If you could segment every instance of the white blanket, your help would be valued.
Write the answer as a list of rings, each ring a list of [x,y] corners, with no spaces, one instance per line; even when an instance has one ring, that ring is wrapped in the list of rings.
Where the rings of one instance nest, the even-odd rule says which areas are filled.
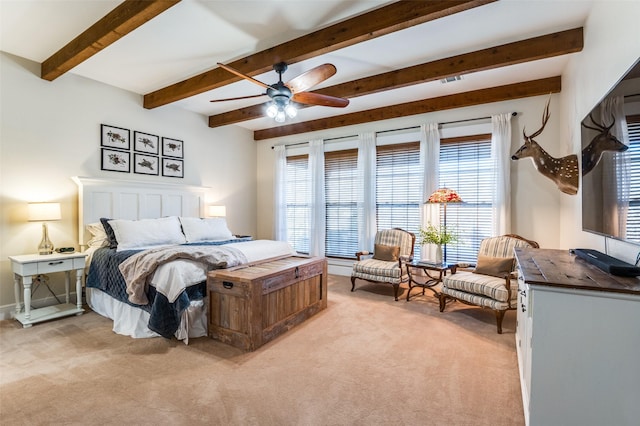
[[[205,281],[208,270],[205,264],[186,259],[178,259],[159,266],[151,277],[150,283],[172,303],[173,303],[186,287]],[[225,244],[224,246],[234,248],[242,252],[246,258],[247,263],[251,263],[275,257],[297,254],[287,242],[268,240],[255,240],[245,242]]]

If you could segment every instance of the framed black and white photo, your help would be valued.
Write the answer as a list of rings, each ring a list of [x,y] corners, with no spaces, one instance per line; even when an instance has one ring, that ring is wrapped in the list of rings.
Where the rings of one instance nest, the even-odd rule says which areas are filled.
[[[134,151],[157,155],[159,154],[159,148],[160,140],[159,136],[137,131],[134,131]]]
[[[162,137],[162,156],[165,157],[184,158],[184,154],[183,141],[170,138]]]
[[[155,156],[142,154],[138,153],[134,153],[134,172],[140,174],[159,175],[159,157]]]
[[[170,158],[162,158],[162,176],[182,178],[184,177],[183,160],[181,160]]]
[[[129,150],[131,146],[130,143],[130,130],[109,125],[101,124],[101,146],[118,149],[125,150]]]
[[[101,169],[103,170],[127,173],[131,172],[130,171],[130,152],[109,149],[103,148],[101,157]]]

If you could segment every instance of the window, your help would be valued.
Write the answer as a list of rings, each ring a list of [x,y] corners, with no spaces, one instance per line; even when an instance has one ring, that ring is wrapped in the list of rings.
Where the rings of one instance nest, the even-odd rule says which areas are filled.
[[[447,208],[447,226],[456,226],[461,238],[461,244],[447,245],[447,261],[452,262],[460,261],[475,262],[481,239],[491,236],[493,177],[491,157],[491,135],[478,135],[473,137],[442,139],[440,153],[440,187],[445,186],[456,190],[465,202],[461,204],[450,204]],[[378,230],[398,227],[419,235],[421,215],[423,170],[420,166],[420,147],[418,141],[376,146],[376,217]],[[357,148],[325,152],[325,175],[326,225],[325,256],[353,259],[356,252],[363,248],[358,246],[358,195]],[[300,253],[309,253],[310,221],[310,181],[308,155],[287,156],[287,227],[289,243]],[[414,257],[421,258],[420,245],[416,242]]]
[[[492,195],[495,188],[491,158],[491,134],[486,134],[469,137],[441,139],[439,174],[439,186],[454,189],[461,197],[464,203],[448,204],[447,209],[447,226],[454,226],[458,231],[460,239],[459,243],[447,246],[447,262],[475,262],[479,248],[481,240],[491,236],[492,226]]]
[[[325,188],[326,210],[326,235],[325,252],[326,256],[352,258],[359,249],[358,244],[358,217],[357,202],[358,198],[357,149],[352,149],[325,153]]]
[[[420,164],[419,142],[377,146],[376,151],[376,214],[378,230],[397,227],[419,235],[420,223],[420,207],[423,202],[421,192],[423,173]],[[415,258],[420,258],[420,248],[417,242],[413,253]]]
[[[627,117],[629,137],[629,148],[627,152],[629,153],[629,185],[630,189],[629,198],[629,207],[627,219],[627,233],[626,238],[636,241],[640,241],[640,115],[636,115]]]
[[[309,248],[310,226],[309,228],[310,212],[309,200],[310,196],[310,179],[308,163],[308,155],[295,156],[287,157],[287,167],[286,172],[287,180],[286,191],[287,213],[287,227],[288,241],[297,252],[308,254]]]

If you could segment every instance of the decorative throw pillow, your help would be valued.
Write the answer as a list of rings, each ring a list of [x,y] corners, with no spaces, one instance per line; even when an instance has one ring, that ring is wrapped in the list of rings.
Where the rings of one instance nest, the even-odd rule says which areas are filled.
[[[233,238],[233,234],[228,228],[227,223],[225,218],[208,218],[202,219],[194,217],[180,217],[180,220],[184,234],[188,243],[211,241],[225,241]]]
[[[104,226],[99,222],[94,223],[86,224],[86,229],[91,233],[92,237],[87,244],[90,247],[100,248],[103,247],[110,247],[110,241],[105,231]]]
[[[109,223],[111,219],[107,218],[100,218],[100,222],[101,222],[103,226],[109,242],[109,248],[114,249],[118,248],[117,247],[117,239],[113,230],[113,229]]]
[[[391,246],[378,244],[374,244],[374,253],[373,258],[378,260],[387,261],[398,261],[400,248],[399,246]]]
[[[476,267],[473,271],[473,273],[493,276],[502,278],[507,274],[511,273],[514,267],[515,258],[502,258],[479,255]]]

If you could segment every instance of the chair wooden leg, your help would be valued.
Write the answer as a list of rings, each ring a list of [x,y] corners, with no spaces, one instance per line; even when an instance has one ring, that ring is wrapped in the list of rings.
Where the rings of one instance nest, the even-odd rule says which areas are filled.
[[[502,324],[504,316],[506,311],[505,310],[501,310],[499,311],[495,311],[496,315],[497,325],[497,332],[498,334],[502,334]]]
[[[447,297],[445,294],[441,293],[440,292],[438,297],[439,301],[439,308],[440,312],[444,312],[446,305],[446,301]]]
[[[351,284],[352,282],[351,292],[353,292],[355,288],[355,282],[356,278],[355,276],[351,276]]]
[[[398,300],[399,284],[393,284],[394,289],[394,293],[395,301],[399,301]]]

